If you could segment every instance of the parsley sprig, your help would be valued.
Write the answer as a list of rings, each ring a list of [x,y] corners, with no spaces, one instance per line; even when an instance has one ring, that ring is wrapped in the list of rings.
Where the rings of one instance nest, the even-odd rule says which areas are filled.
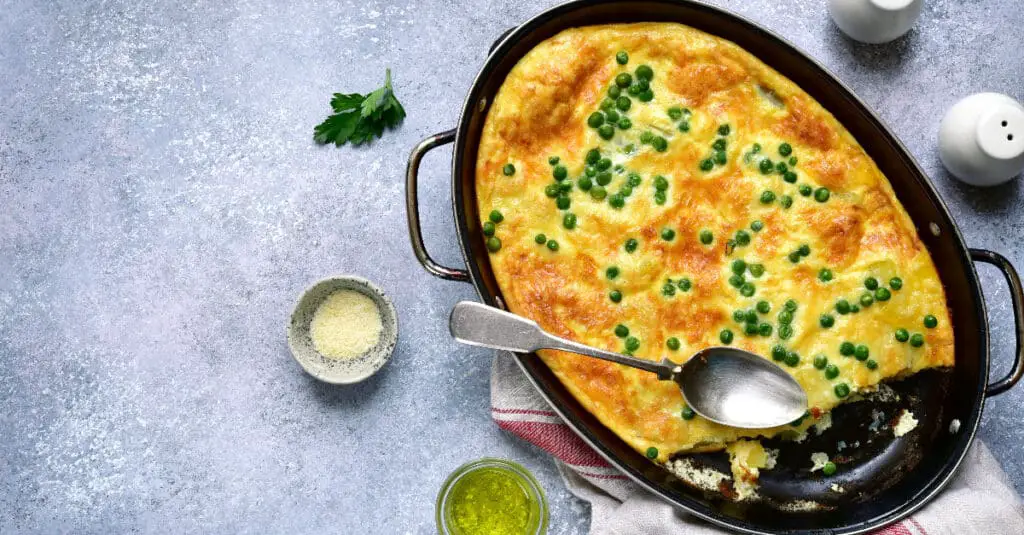
[[[347,94],[335,93],[330,103],[334,113],[314,128],[314,140],[318,143],[334,143],[339,147],[347,142],[357,146],[381,137],[385,128],[392,129],[402,122],[406,114],[404,109],[395,96],[391,80],[390,69],[386,69],[385,85],[364,96],[357,93]]]

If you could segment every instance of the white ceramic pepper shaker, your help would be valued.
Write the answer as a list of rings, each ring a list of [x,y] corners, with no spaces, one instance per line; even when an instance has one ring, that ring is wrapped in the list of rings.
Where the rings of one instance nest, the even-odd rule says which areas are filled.
[[[939,132],[939,153],[944,166],[957,178],[972,185],[991,186],[1006,182],[1024,171],[1024,106],[1009,96],[997,93],[977,93],[962,99],[949,109],[942,120]]]
[[[833,20],[842,31],[855,40],[867,43],[878,44],[894,40],[908,32],[913,26],[922,10],[924,0],[829,0],[829,11]]]

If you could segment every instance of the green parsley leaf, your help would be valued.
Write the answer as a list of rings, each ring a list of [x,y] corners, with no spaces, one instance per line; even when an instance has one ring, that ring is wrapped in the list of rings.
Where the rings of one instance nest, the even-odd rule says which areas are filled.
[[[392,129],[402,122],[406,114],[404,109],[395,96],[391,81],[390,69],[386,69],[385,85],[364,96],[357,93],[346,94],[335,93],[332,98],[330,104],[334,113],[314,128],[314,140],[320,144],[335,143],[338,147],[348,143],[357,146],[381,137],[385,129]]]

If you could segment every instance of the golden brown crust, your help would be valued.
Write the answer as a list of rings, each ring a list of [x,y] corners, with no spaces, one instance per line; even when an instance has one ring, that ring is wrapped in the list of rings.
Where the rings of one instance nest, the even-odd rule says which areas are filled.
[[[855,390],[901,374],[953,363],[953,335],[943,289],[932,261],[886,179],[849,133],[813,99],[789,81],[734,44],[679,24],[650,23],[586,27],[565,31],[537,46],[511,71],[490,108],[480,145],[476,176],[480,214],[497,209],[505,215],[496,232],[503,245],[490,259],[509,309],[533,319],[552,333],[621,352],[624,342],[614,334],[615,325],[625,324],[641,344],[636,354],[656,361],[666,354],[677,362],[703,347],[718,345],[721,329],[732,329],[735,345],[768,356],[773,345],[781,343],[802,357],[799,366],[788,368],[806,389],[818,415],[840,403],[833,386],[844,381]],[[737,438],[776,434],[780,429],[749,432],[680,417],[683,403],[677,388],[651,374],[576,355],[544,351],[540,356],[580,402],[639,452],[656,446],[661,460],[676,451],[720,448]],[[619,190],[633,171],[643,178],[619,210],[575,187],[568,195],[578,224],[572,230],[562,227],[563,212],[544,192],[554,182],[548,156],[558,156],[573,183],[584,174],[586,151],[596,147],[626,167],[608,186],[609,195]],[[654,68],[652,103],[632,98],[631,128],[604,142],[586,122],[619,72],[633,72],[642,63]],[[869,275],[886,284],[899,275],[905,284],[890,300],[844,316],[834,312],[838,298],[857,303]],[[782,141],[792,144],[798,183],[786,183],[779,174],[761,175],[756,164],[764,155],[782,161],[777,152]],[[773,310],[759,319],[773,326],[772,336],[746,336],[732,311],[752,308],[758,300],[769,300]],[[738,258],[765,266],[763,277],[745,276],[756,285],[756,295],[746,298],[729,285],[730,262]],[[726,163],[705,173],[698,164],[709,155],[720,124],[730,124]],[[797,300],[792,339],[780,340],[777,316],[787,298]],[[877,370],[837,351],[842,340],[868,346]],[[893,331],[900,327],[926,335],[926,343],[920,349],[894,340]],[[669,106],[689,107],[693,114],[684,134],[665,112]],[[830,381],[811,362],[820,353],[841,369],[840,377]],[[659,153],[638,140],[646,129],[668,138],[667,150]],[[829,201],[821,203],[797,193],[801,184],[830,189]],[[764,189],[792,197],[792,208],[758,202]],[[654,202],[654,176],[663,174],[670,183],[664,205]],[[742,228],[754,237],[749,245],[730,251],[725,242]],[[662,296],[664,283],[689,278],[692,289]],[[533,241],[537,233],[559,242],[556,253]],[[803,243],[812,253],[794,264],[787,256]],[[827,330],[818,324],[820,313],[832,313],[836,324]],[[711,230],[716,240],[708,247],[697,240],[701,229]],[[825,284],[817,279],[820,268],[832,269],[835,279]],[[622,67],[613,58],[620,49],[630,53],[629,65]],[[921,326],[925,313],[940,318],[936,329]],[[639,241],[637,252],[627,253],[622,246],[629,237]],[[604,273],[609,266],[619,267],[620,276],[611,281]],[[681,341],[678,352],[665,349],[670,336]],[[672,242],[659,238],[664,227],[677,232]],[[613,288],[624,294],[620,304],[608,299]],[[764,222],[761,233],[748,230],[754,219]],[[517,167],[512,177],[501,172],[507,162]],[[764,151],[750,155],[755,141]]]

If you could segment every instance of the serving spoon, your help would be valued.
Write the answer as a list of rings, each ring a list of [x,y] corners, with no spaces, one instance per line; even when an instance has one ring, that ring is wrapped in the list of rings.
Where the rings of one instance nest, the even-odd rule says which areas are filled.
[[[800,384],[783,369],[769,360],[747,351],[729,347],[709,347],[698,352],[683,364],[676,364],[665,358],[659,363],[595,348],[546,333],[532,320],[476,302],[463,301],[456,304],[450,316],[450,332],[457,341],[465,344],[522,353],[545,349],[561,350],[597,358],[654,373],[661,379],[676,382],[686,403],[694,412],[713,422],[739,428],[768,428],[790,423],[804,415],[807,409],[807,396]]]

